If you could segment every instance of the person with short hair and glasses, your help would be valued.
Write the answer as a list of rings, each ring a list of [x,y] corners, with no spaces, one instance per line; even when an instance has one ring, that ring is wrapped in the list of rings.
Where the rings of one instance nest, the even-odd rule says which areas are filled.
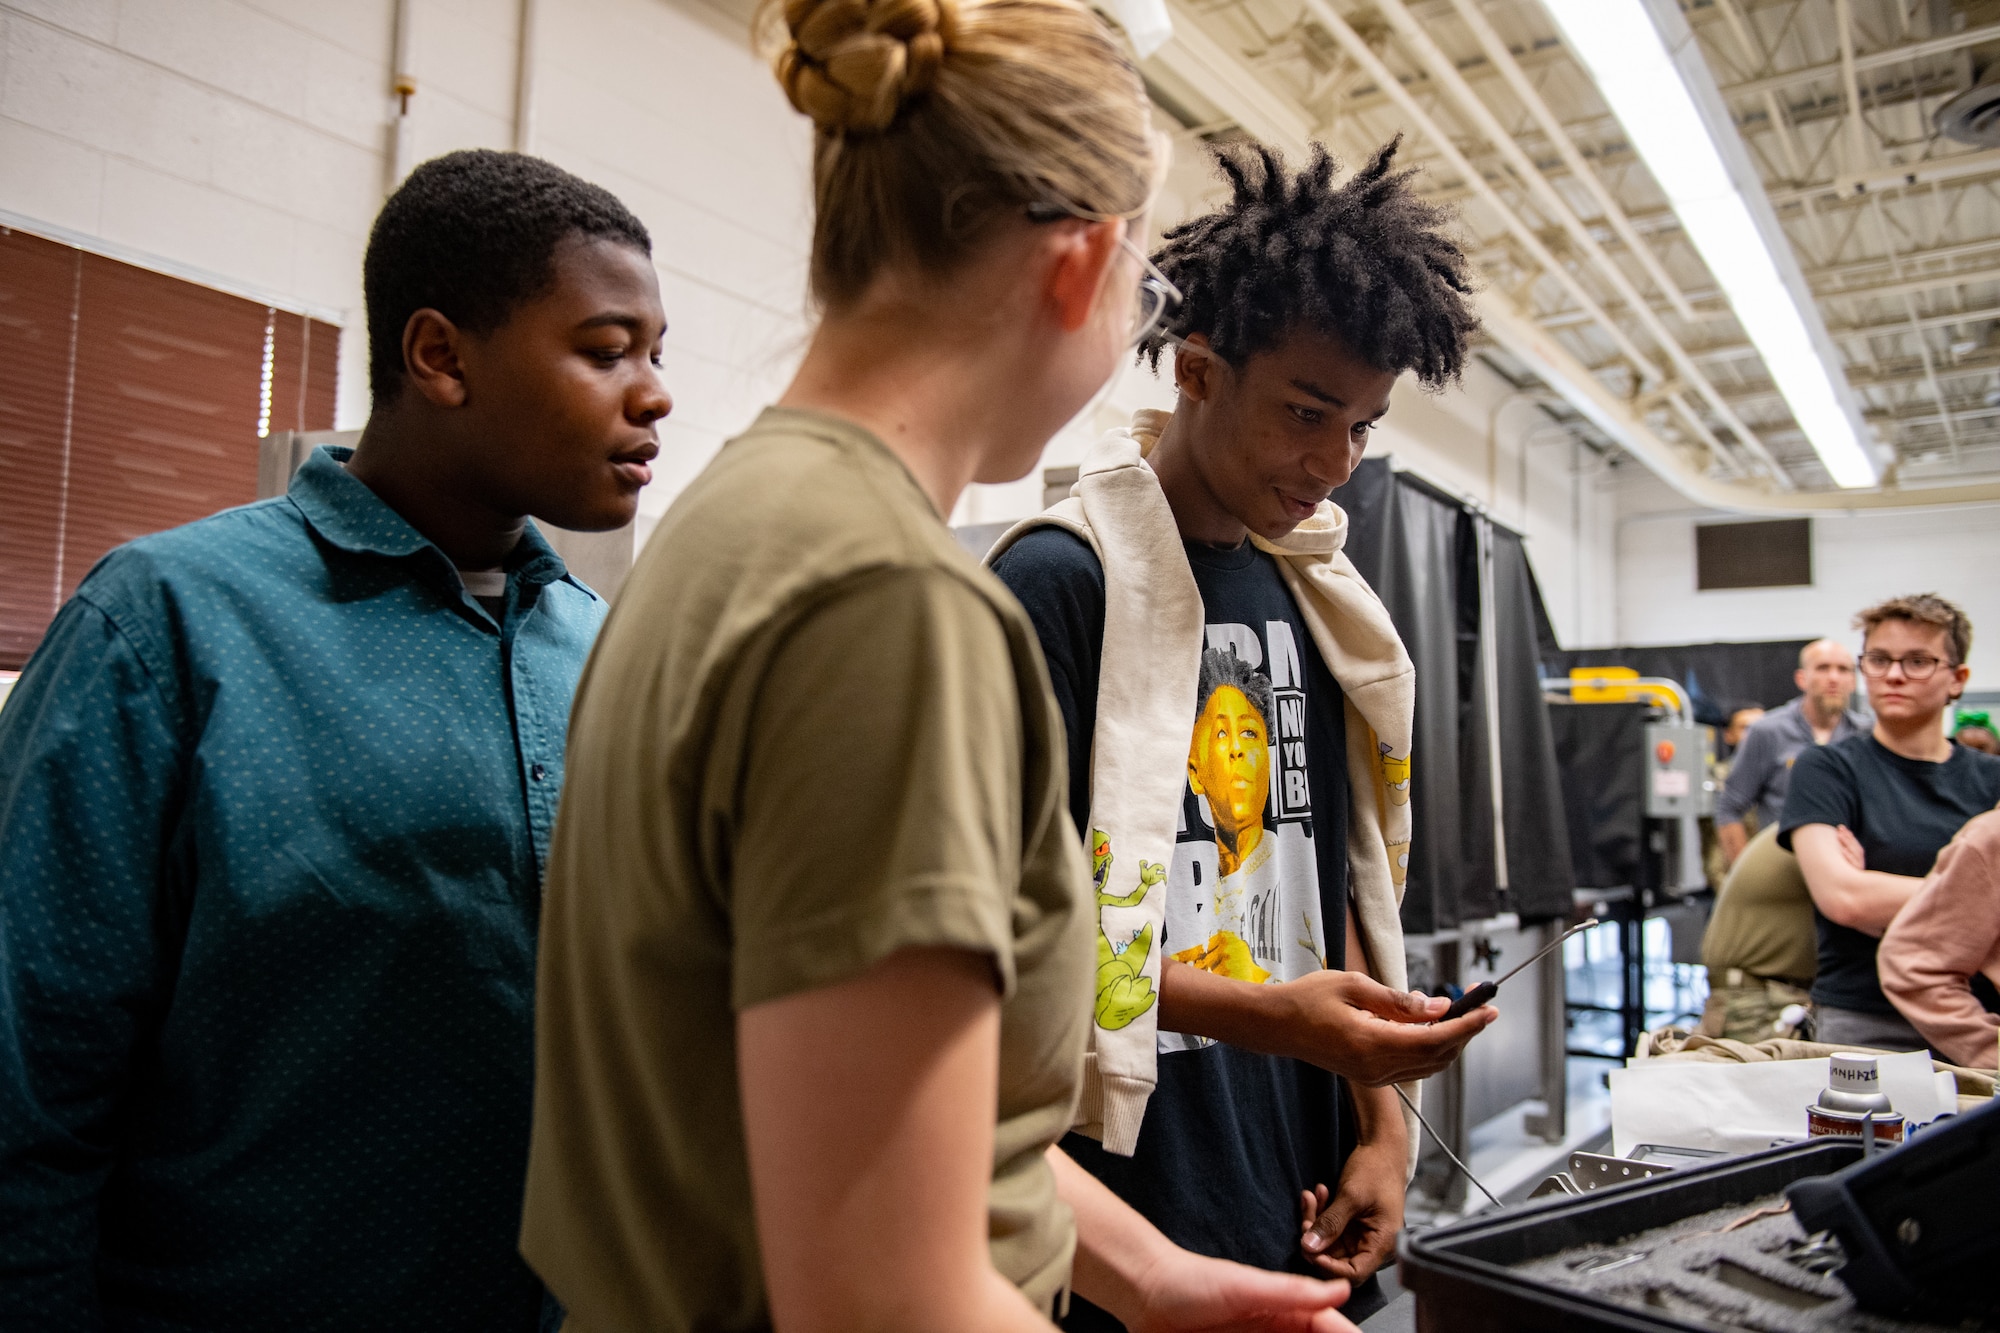
[[[1779,842],[1797,853],[1812,898],[1818,937],[1818,973],[1812,990],[1814,1037],[1823,1042],[1898,1050],[1923,1049],[1925,1040],[1894,1007],[1877,978],[1878,940],[1928,876],[1939,853],[1968,820],[2000,803],[2000,759],[1955,744],[1943,733],[1943,710],[1962,693],[1969,675],[1970,621],[1959,607],[1933,593],[1891,599],[1861,612],[1855,622],[1865,635],[1859,663],[1876,719],[1870,733],[1802,752],[1796,763],[1781,819]]]

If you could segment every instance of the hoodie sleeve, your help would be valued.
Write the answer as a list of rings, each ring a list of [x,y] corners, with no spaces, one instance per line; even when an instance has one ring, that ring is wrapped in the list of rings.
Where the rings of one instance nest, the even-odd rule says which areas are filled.
[[[1974,819],[1942,853],[1933,874],[1886,931],[1877,953],[1878,971],[1884,993],[1932,1046],[1957,1065],[1988,1069],[2000,1064],[2000,1016],[1987,1011],[1971,990],[1971,979],[2000,957],[2000,811]]]

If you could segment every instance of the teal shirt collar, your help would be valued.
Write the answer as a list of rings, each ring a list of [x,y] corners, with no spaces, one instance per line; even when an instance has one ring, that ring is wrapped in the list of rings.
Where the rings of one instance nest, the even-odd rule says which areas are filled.
[[[355,452],[348,447],[322,445],[315,448],[291,480],[287,494],[319,537],[346,551],[403,559],[430,550],[445,569],[452,569],[449,558],[363,483],[347,472],[345,465]],[[531,519],[524,527],[522,538],[503,566],[508,574],[537,587],[563,579],[583,589]]]

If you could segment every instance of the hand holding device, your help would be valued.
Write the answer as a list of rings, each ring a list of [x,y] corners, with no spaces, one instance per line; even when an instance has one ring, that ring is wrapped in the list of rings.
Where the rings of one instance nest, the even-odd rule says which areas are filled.
[[[1304,1060],[1369,1088],[1434,1076],[1456,1061],[1464,1045],[1498,1015],[1490,1011],[1447,1024],[1441,1020],[1447,1000],[1387,988],[1363,973],[1329,969],[1269,988],[1268,998],[1283,1007],[1245,1043],[1262,1042],[1251,1048]]]

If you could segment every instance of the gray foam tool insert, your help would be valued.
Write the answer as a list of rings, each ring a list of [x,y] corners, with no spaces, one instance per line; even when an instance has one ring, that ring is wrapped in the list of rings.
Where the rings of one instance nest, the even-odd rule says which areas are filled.
[[[1581,1245],[1515,1266],[1521,1275],[1622,1305],[1747,1333],[1959,1333],[1982,1325],[1944,1325],[1887,1318],[1856,1309],[1851,1295],[1830,1271],[1842,1259],[1836,1242],[1809,1238],[1789,1212],[1764,1212],[1785,1206],[1781,1194],[1754,1202],[1726,1207],[1605,1243]]]

